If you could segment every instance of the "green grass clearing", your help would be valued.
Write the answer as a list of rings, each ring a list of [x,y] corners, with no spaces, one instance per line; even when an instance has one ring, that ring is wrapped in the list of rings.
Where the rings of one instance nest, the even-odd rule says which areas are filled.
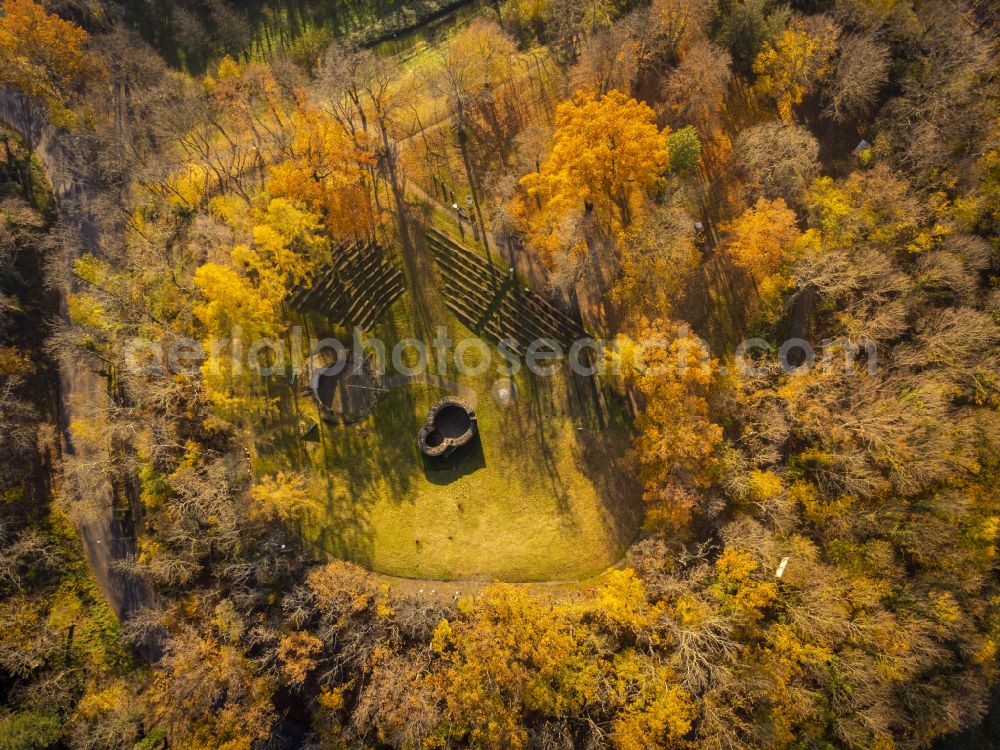
[[[619,559],[637,534],[642,512],[638,487],[626,478],[625,455],[630,442],[626,416],[611,398],[608,413],[598,412],[589,381],[568,373],[542,379],[524,369],[515,376],[520,398],[514,407],[498,408],[490,395],[502,360],[493,348],[491,368],[480,375],[459,376],[453,364],[438,374],[431,343],[440,324],[455,342],[474,336],[443,306],[428,250],[419,247],[406,264],[408,290],[371,335],[383,339],[389,352],[402,338],[419,338],[429,347],[432,373],[447,376],[475,394],[480,438],[454,456],[435,463],[423,458],[415,438],[432,402],[449,392],[426,382],[391,388],[371,416],[356,425],[321,425],[321,442],[304,444],[298,436],[300,418],[317,418],[313,400],[278,378],[271,385],[280,406],[270,420],[261,421],[255,433],[258,474],[290,469],[303,472],[325,507],[322,516],[303,524],[302,535],[324,551],[388,575],[445,580],[476,578],[522,581],[580,579],[593,576]],[[465,359],[471,366],[477,360],[474,348]]]

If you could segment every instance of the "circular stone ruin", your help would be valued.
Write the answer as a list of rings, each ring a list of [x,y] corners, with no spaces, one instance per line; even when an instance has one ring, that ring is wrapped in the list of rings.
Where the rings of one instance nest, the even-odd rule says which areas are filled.
[[[319,406],[320,415],[326,421],[336,423],[355,423],[367,417],[374,409],[384,391],[381,381],[368,359],[357,355],[353,352],[348,352],[344,361],[314,367],[311,377],[310,389]]]
[[[477,434],[477,421],[475,412],[465,400],[456,396],[450,396],[441,399],[434,404],[429,411],[426,423],[418,433],[418,443],[422,452],[429,457],[440,457],[449,455],[458,448],[470,442]]]

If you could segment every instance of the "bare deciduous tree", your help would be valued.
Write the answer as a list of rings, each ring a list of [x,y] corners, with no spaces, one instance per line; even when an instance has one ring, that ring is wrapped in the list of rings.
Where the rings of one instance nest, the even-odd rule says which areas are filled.
[[[856,35],[841,39],[840,54],[835,76],[830,86],[829,99],[826,114],[837,122],[851,118],[860,120],[870,113],[888,79],[891,60],[888,48],[870,36]]]
[[[748,128],[740,133],[734,144],[734,163],[745,182],[748,199],[753,202],[762,197],[772,200],[782,197],[788,205],[799,206],[811,182],[819,173],[819,144],[807,129],[799,126],[777,122],[773,122]]]

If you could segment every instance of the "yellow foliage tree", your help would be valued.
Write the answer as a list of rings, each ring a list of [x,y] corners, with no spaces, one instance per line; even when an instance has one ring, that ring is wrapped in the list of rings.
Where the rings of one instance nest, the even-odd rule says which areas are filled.
[[[612,725],[613,745],[620,750],[642,750],[659,747],[678,747],[683,737],[689,732],[697,712],[689,695],[672,681],[673,673],[666,666],[639,655],[635,650],[628,649],[614,659],[613,680],[623,698],[623,708],[618,713]]]
[[[813,87],[833,72],[832,59],[837,50],[838,28],[828,19],[814,18],[807,24],[801,21],[794,22],[774,43],[766,42],[753,64],[753,71],[758,77],[756,88],[759,93],[773,100],[782,119],[791,122],[793,118],[793,108],[802,102],[804,96],[812,91]]]
[[[204,299],[194,310],[195,316],[203,325],[206,339],[238,340],[246,342],[277,338],[283,330],[281,305],[291,285],[301,282],[309,277],[328,242],[321,230],[320,219],[316,214],[285,198],[273,198],[263,211],[253,211],[248,220],[256,222],[251,230],[253,241],[251,245],[237,245],[230,251],[230,264],[206,263],[197,269],[193,278]],[[235,413],[246,405],[238,391],[247,370],[239,360],[240,351],[225,352],[220,346],[209,346],[201,369],[207,390],[214,404],[225,412]]]
[[[954,230],[948,215],[948,203],[936,195],[920,199],[904,180],[882,164],[869,170],[853,173],[845,180],[836,183],[831,177],[820,177],[814,181],[808,192],[807,203],[816,237],[803,239],[828,247],[847,248],[862,243],[888,253],[895,253],[901,250],[918,255],[937,246],[943,238]]]
[[[518,27],[522,29],[532,29],[539,30],[543,28],[545,21],[550,17],[552,4],[551,0],[506,0],[502,8],[502,14],[505,25]]]
[[[460,730],[474,747],[525,748],[528,739],[522,716],[523,711],[539,711],[555,717],[570,715],[596,696],[600,664],[587,647],[590,635],[583,623],[575,623],[568,608],[548,605],[516,586],[504,585],[491,587],[475,598],[459,602],[463,617],[442,621],[435,630],[432,646],[443,662],[442,667],[431,679],[433,686],[446,702],[445,716],[453,730]]]
[[[317,666],[316,656],[321,650],[323,645],[321,640],[306,631],[296,631],[281,637],[277,653],[278,658],[282,664],[283,671],[291,684],[295,686],[303,684],[312,670]]]
[[[715,593],[724,607],[754,623],[762,617],[762,611],[777,595],[777,586],[773,581],[762,579],[758,574],[758,565],[750,554],[742,550],[726,548],[715,562]]]
[[[253,283],[234,268],[214,263],[206,263],[196,271],[195,280],[206,301],[196,308],[196,314],[203,324],[215,334],[237,327],[252,333],[268,334],[274,332],[273,306],[270,299],[260,293]]]
[[[631,568],[609,572],[606,581],[598,593],[596,601],[596,609],[602,619],[618,628],[622,628],[635,633],[643,633],[648,637],[654,637],[648,631],[654,627],[665,609],[663,603],[649,604],[643,582]]]
[[[322,504],[310,490],[303,476],[299,474],[280,472],[272,477],[263,477],[251,490],[251,497],[256,504],[254,514],[265,519],[279,519],[283,521],[300,520],[322,509]]]
[[[443,70],[446,86],[462,116],[468,114],[468,109],[481,98],[490,96],[492,90],[508,82],[515,71],[514,63],[517,52],[516,42],[495,23],[481,19],[477,19],[454,37],[446,48]]]

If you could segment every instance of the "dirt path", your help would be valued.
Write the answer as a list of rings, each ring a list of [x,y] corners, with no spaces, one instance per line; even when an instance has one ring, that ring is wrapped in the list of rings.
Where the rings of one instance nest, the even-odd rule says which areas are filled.
[[[599,573],[589,577],[580,579],[558,579],[546,581],[503,581],[483,577],[452,580],[440,580],[402,577],[379,573],[373,573],[396,596],[417,598],[424,602],[446,607],[455,604],[460,598],[478,595],[491,586],[498,585],[510,585],[524,588],[536,595],[542,597],[552,594],[563,596],[570,592],[582,593],[597,588],[605,583],[610,572],[623,569],[628,566],[628,552],[618,560]]]
[[[69,257],[70,261],[88,251],[99,251],[101,240],[93,207],[93,189],[83,181],[74,178],[70,170],[70,162],[57,129],[50,125],[42,112],[20,93],[0,87],[0,122],[19,133],[39,159],[52,187],[60,222],[77,241]],[[128,619],[130,613],[153,604],[153,594],[145,584],[114,569],[113,563],[133,553],[135,547],[127,526],[116,511],[115,492],[109,481],[102,477],[94,482],[96,496],[83,498],[101,510],[86,518],[73,519],[93,575],[120,620]],[[101,458],[90,447],[74,443],[69,427],[72,421],[98,413],[107,406],[109,398],[106,378],[94,371],[82,360],[65,357],[59,361],[60,381],[60,428],[63,449],[67,455],[78,456],[87,464],[97,463]],[[74,291],[72,275],[66,268],[66,281],[60,295],[60,315],[67,316],[67,295]],[[139,648],[148,659],[158,654],[158,643],[147,642]],[[80,493],[79,487],[67,487],[68,492]]]

